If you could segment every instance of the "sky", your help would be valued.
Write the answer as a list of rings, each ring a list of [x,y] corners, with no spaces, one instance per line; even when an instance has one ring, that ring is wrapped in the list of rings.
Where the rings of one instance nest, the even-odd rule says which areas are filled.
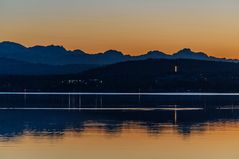
[[[159,50],[171,54],[183,48],[190,48],[196,51],[201,51],[217,57],[239,58],[239,0],[0,0],[0,41],[14,41],[28,46],[53,44],[58,45],[62,45],[69,50],[80,49],[86,52],[93,53],[102,52],[111,49],[115,49],[123,52],[126,54],[136,55],[143,54],[151,50]]]

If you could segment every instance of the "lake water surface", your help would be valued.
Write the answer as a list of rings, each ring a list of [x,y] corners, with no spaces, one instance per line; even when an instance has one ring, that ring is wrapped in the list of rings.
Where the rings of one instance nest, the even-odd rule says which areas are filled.
[[[123,159],[127,158],[134,159],[146,159],[150,158],[155,159],[161,158],[166,159],[203,159],[207,158],[214,159],[239,159],[239,120],[238,99],[237,95],[219,96],[215,95],[211,96],[179,96],[175,94],[171,96],[153,95],[116,95],[112,96],[96,95],[60,95],[0,94],[0,158],[7,159],[77,159],[81,158],[86,159]]]

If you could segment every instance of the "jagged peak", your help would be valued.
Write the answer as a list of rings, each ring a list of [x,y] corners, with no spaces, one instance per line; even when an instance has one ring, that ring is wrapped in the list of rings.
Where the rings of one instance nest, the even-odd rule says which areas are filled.
[[[194,52],[189,48],[184,48],[180,50],[176,53],[178,54],[183,53],[196,53]]]
[[[177,57],[178,56],[198,56],[206,58],[208,58],[208,55],[202,52],[195,52],[193,51],[189,48],[185,48],[181,50],[174,54],[172,55]]]
[[[149,51],[146,55],[167,55],[165,53],[157,50],[151,50],[153,51]]]
[[[24,48],[26,47],[18,43],[9,41],[2,41],[1,43],[0,41],[0,45],[8,47],[15,47]]]
[[[114,55],[121,56],[123,55],[123,53],[119,51],[115,50],[107,50],[109,51],[105,51],[104,54]]]
[[[43,46],[37,45],[30,48],[33,49],[41,49],[39,50],[44,49],[48,49],[52,51],[67,51],[63,46],[57,45],[53,45]]]
[[[87,54],[87,53],[79,49],[75,49],[77,50],[72,51],[72,53],[81,54]]]

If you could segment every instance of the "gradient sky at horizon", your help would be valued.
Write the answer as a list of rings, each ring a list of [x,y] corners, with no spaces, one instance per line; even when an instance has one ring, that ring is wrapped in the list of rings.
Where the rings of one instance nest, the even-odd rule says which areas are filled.
[[[168,53],[172,53],[186,47],[191,48],[196,51],[202,51],[214,56],[222,57],[239,58],[239,20],[239,0],[0,0],[0,19],[1,23],[0,28],[0,41],[13,41],[21,43],[28,46],[37,45],[46,45],[53,44],[62,45],[69,49],[81,49],[87,52],[93,53],[102,52],[109,49],[114,49],[119,50],[127,54],[137,55],[142,54],[150,50],[160,50]]]

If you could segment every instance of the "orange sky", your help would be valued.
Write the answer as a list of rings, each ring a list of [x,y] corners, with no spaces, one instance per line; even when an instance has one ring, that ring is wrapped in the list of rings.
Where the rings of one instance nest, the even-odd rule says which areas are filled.
[[[27,46],[56,44],[65,46],[68,49],[81,49],[87,52],[92,53],[102,52],[109,49],[115,49],[123,52],[127,54],[135,55],[142,54],[150,50],[160,50],[168,53],[172,53],[186,47],[191,48],[196,51],[202,51],[214,56],[220,57],[239,58],[239,48],[238,44],[239,38],[239,24],[238,20],[239,14],[239,1],[233,0],[168,0],[103,0],[99,1],[95,0],[70,0],[66,1],[62,0],[43,0],[39,1],[33,0],[22,0],[21,3],[17,0],[0,0],[0,17],[1,21],[0,30],[0,41],[13,41],[21,43]]]

